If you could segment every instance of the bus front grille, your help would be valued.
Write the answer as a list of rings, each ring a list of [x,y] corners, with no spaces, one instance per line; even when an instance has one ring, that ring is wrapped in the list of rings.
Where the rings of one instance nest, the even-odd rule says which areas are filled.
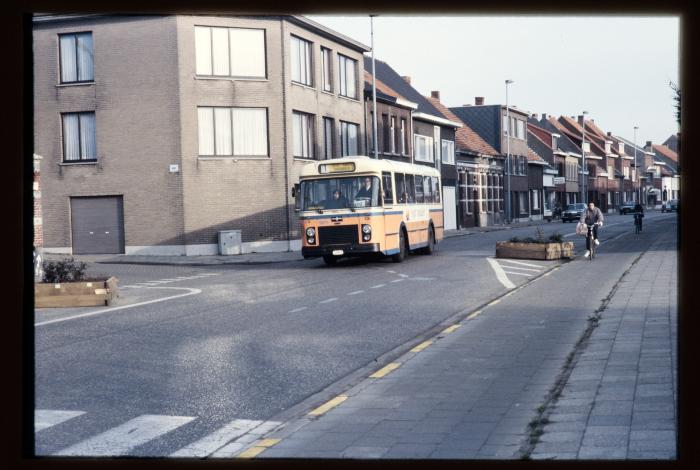
[[[319,227],[319,245],[323,246],[340,244],[357,243],[358,241],[358,230],[356,225],[347,225],[343,226]]]

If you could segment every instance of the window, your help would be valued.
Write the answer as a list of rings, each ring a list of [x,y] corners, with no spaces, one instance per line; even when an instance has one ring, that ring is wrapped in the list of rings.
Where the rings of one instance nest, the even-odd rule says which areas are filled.
[[[312,60],[311,51],[311,43],[298,37],[292,36],[291,39],[291,47],[292,81],[309,86],[313,86]]]
[[[196,74],[203,76],[262,78],[266,77],[265,48],[265,31],[260,29],[232,28],[195,26],[195,35]]]
[[[341,156],[347,156],[358,155],[358,143],[357,138],[359,131],[359,125],[341,121]]]
[[[267,120],[267,110],[262,108],[198,107],[198,114],[199,156],[268,156]]]
[[[629,179],[630,176],[629,167],[623,167],[623,171],[624,179]]]
[[[407,174],[405,178],[406,190],[408,199],[407,203],[415,203],[416,199],[415,190],[415,179],[413,175]]]
[[[415,181],[415,191],[416,197],[415,202],[418,203],[422,203],[426,202],[424,196],[423,177],[419,175],[415,175],[414,179]]]
[[[406,131],[406,120],[405,118],[401,118],[401,130],[400,128],[401,136],[401,154],[405,156],[408,152],[408,135]]]
[[[553,135],[552,136],[552,147],[555,151],[556,150],[559,148],[557,147],[558,143],[557,136]]]
[[[519,119],[515,122],[517,122],[517,128],[516,130],[517,134],[517,138],[521,139],[525,139],[524,125],[524,121]]]
[[[391,153],[391,143],[389,122],[389,118],[388,114],[382,114],[382,129],[383,153]]]
[[[397,203],[407,203],[407,193],[405,183],[405,178],[403,173],[395,173],[395,183],[397,198]]]
[[[487,181],[487,197],[488,199],[487,204],[487,208],[489,213],[493,212],[494,208],[493,203],[493,175],[489,174],[486,175]]]
[[[390,172],[382,172],[383,191],[384,190],[383,196],[384,204],[389,205],[393,204],[393,192],[392,177]]]
[[[509,134],[508,129],[509,131],[508,121],[508,117],[507,115],[503,115],[502,118],[502,123],[503,135],[506,136]]]
[[[356,88],[357,66],[357,61],[349,58],[342,55],[338,54],[339,72],[339,80],[340,88],[339,93],[340,95],[352,98],[357,98]]]
[[[293,156],[303,158],[314,158],[314,134],[313,130],[314,126],[313,121],[314,123],[313,115],[294,111],[293,114]]]
[[[482,173],[483,174],[479,174],[480,186],[480,198],[481,202],[480,206],[481,208],[481,212],[487,212],[487,188],[486,175]]]
[[[324,159],[329,159],[333,157],[334,119],[323,117],[324,129]]]
[[[397,135],[396,128],[396,118],[395,116],[391,116],[390,134],[391,150],[392,155],[393,154],[397,153],[397,150],[398,146],[396,140]]]
[[[332,61],[331,50],[326,48],[321,47],[322,63],[322,67],[323,89],[325,91],[332,92],[332,74],[331,69]]]
[[[532,208],[535,210],[539,210],[539,191],[537,190],[532,190]]]
[[[62,115],[63,137],[63,156],[65,162],[97,160],[96,148],[95,112],[84,112],[82,113],[67,113]]]
[[[368,130],[367,131],[367,136],[369,145],[369,149],[372,153],[374,150],[374,113],[370,111],[370,126]]]
[[[427,176],[423,176],[423,182],[425,202],[428,203],[433,203],[435,202],[434,198],[434,194],[432,184],[431,177]]]
[[[433,156],[433,138],[424,136],[418,134],[414,134],[414,146],[415,158],[417,161],[432,162],[434,161]]]
[[[61,83],[71,83],[90,82],[94,80],[93,71],[93,41],[91,32],[59,35],[60,51],[60,69]]]
[[[434,177],[431,177],[432,190],[433,194],[434,202],[439,203],[441,202],[440,194],[440,190],[438,177],[432,176]]]
[[[438,126],[434,126],[433,129],[434,155],[438,162],[440,161],[441,150],[440,145],[440,127]]]
[[[613,179],[614,177],[614,169],[612,165],[608,165],[607,169],[608,173],[608,177],[609,179]]]
[[[522,191],[518,192],[517,192],[519,200],[519,213],[521,214],[525,214],[529,213],[527,206],[528,206],[527,199],[527,192]]]
[[[442,140],[442,162],[448,164],[455,164],[454,157],[454,142],[447,140]]]

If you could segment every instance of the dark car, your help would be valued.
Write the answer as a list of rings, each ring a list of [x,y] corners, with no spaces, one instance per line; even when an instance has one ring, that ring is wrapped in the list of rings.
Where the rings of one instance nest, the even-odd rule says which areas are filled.
[[[569,204],[566,208],[562,213],[562,222],[571,222],[579,220],[583,212],[586,208],[586,204],[582,203],[575,203],[573,204]]]
[[[619,214],[621,215],[635,212],[634,208],[635,208],[636,203],[632,201],[627,201],[622,204],[619,210]]]
[[[668,201],[662,205],[661,211],[664,212],[669,212],[674,211],[678,212],[679,208],[679,201],[677,200],[670,200]]]

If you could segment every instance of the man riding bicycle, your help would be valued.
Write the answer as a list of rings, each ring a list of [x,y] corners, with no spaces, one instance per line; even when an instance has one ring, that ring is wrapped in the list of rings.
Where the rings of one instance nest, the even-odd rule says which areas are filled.
[[[598,240],[598,227],[603,225],[604,218],[602,213],[599,208],[595,207],[594,202],[590,201],[588,207],[581,215],[580,222],[589,225],[593,225],[593,240],[596,245],[600,244]],[[589,257],[591,247],[589,246],[590,242],[589,237],[586,240],[586,251],[583,257]]]
[[[639,224],[639,229],[641,232],[644,214],[644,210],[642,205],[641,205],[638,201],[634,207],[634,218],[635,224]]]

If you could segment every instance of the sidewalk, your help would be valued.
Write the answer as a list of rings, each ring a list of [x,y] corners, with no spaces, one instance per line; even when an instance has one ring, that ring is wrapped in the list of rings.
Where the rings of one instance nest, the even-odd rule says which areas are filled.
[[[428,459],[665,459],[676,458],[676,294],[677,290],[675,232],[665,232],[627,272],[613,253],[596,261],[597,270],[609,270],[621,278],[613,291],[596,283],[596,270],[585,270],[576,262],[558,267],[557,275],[530,284],[525,291],[517,289],[470,314],[465,320],[447,327],[440,335],[420,345],[309,413],[286,423],[238,456],[265,458]],[[540,300],[560,290],[564,292],[568,303]],[[600,301],[610,294],[607,305],[599,314]],[[593,331],[587,339],[579,343],[583,331]],[[566,289],[573,285],[587,285],[587,289]]]

